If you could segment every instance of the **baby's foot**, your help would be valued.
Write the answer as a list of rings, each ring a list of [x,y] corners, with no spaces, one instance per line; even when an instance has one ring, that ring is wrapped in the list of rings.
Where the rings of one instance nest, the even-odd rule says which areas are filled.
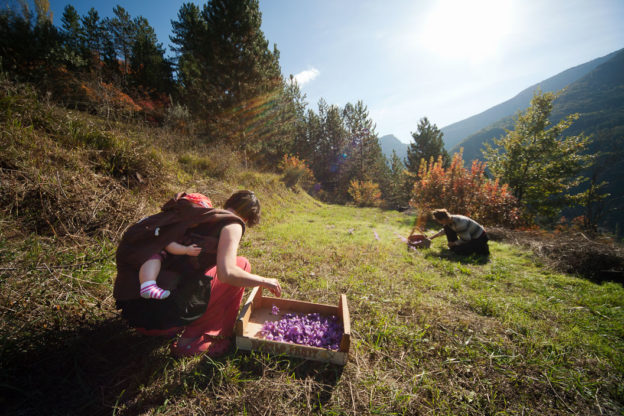
[[[141,283],[140,296],[146,299],[154,299],[161,300],[167,298],[170,294],[170,290],[165,290],[159,287],[154,280]]]

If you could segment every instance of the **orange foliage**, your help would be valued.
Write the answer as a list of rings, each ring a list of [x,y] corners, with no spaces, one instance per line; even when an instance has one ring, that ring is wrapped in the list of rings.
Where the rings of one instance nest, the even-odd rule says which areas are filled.
[[[381,192],[378,184],[371,181],[363,181],[351,180],[348,191],[357,206],[379,206],[381,203]]]
[[[510,192],[507,184],[501,184],[496,180],[489,180],[485,175],[486,163],[475,160],[469,170],[463,167],[462,152],[454,154],[449,168],[444,169],[441,155],[436,161],[432,157],[428,163],[422,159],[419,169],[418,178],[414,185],[413,194],[410,205],[423,211],[428,212],[436,208],[446,208],[452,213],[465,215],[489,225],[496,225],[517,226],[521,222],[519,206],[516,199]]]
[[[279,165],[279,167],[284,173],[284,179],[288,187],[293,187],[297,184],[299,184],[305,188],[310,186],[315,180],[313,173],[309,168],[305,160],[301,159],[294,155],[284,155],[282,160]]]
[[[81,88],[89,100],[93,103],[109,105],[113,108],[124,111],[133,112],[137,112],[143,109],[135,103],[133,99],[110,83],[101,82],[97,84],[97,90],[85,84],[86,83],[81,84]]]
[[[134,100],[149,121],[157,123],[162,122],[165,117],[166,108],[170,106],[171,102],[168,95],[163,93],[158,93],[152,89],[146,89],[143,87],[139,87],[133,95],[136,97]]]
[[[305,170],[309,170],[308,166],[305,160],[301,159],[294,155],[289,155],[285,154],[282,159],[278,167],[283,171],[291,168]]]
[[[561,217],[558,222],[554,229],[554,233],[557,234],[563,232],[578,231],[582,231],[586,230],[585,223],[586,225],[586,218],[584,215],[580,215],[569,220],[564,216]]]

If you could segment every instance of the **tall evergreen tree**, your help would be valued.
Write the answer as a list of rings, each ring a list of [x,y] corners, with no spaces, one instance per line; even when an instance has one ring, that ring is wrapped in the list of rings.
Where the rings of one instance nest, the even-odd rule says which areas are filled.
[[[389,171],[375,131],[375,127],[367,108],[361,100],[354,105],[348,102],[343,109],[343,118],[346,129],[349,135],[344,153],[347,156],[340,172],[340,191],[346,194],[352,180],[363,181],[371,181],[377,183],[385,191],[388,187],[388,181]]]
[[[92,68],[97,69],[100,67],[99,63],[104,54],[104,29],[98,13],[93,7],[89,9],[86,15],[81,18],[81,31],[83,35],[84,47],[84,58],[89,61]]]
[[[438,156],[442,155],[445,167],[449,164],[450,159],[447,151],[444,149],[443,134],[434,123],[433,126],[426,117],[420,119],[416,132],[412,132],[412,142],[409,146],[407,152],[406,166],[409,171],[413,173],[417,173],[420,165],[421,159],[428,161],[432,158],[437,161]]]
[[[313,136],[315,150],[311,167],[315,176],[328,192],[334,194],[338,191],[338,181],[341,169],[347,156],[344,151],[348,137],[348,133],[344,126],[340,108],[334,105],[328,105],[325,100],[321,99],[318,104],[318,109],[319,129],[313,132],[316,134]]]
[[[78,49],[79,43],[82,36],[82,29],[80,25],[80,17],[76,9],[71,5],[69,4],[65,6],[61,19],[63,34],[66,43],[73,45],[75,49]]]
[[[389,186],[389,169],[380,147],[373,122],[365,105],[360,101],[355,104],[349,103],[342,109],[321,99],[318,103],[318,113],[310,109],[303,115],[303,106],[297,117],[301,117],[297,125],[297,129],[293,145],[298,157],[307,161],[316,178],[320,183],[326,197],[333,202],[345,202],[349,200],[348,190],[352,181],[369,181],[377,183],[383,190]]]
[[[318,147],[322,133],[321,120],[318,114],[312,109],[307,109],[294,137],[293,149],[292,150],[299,158],[307,161],[315,176],[319,170],[317,167]]]
[[[243,149],[253,146],[253,142],[258,140],[259,136],[240,128],[254,118],[259,105],[266,104],[272,107],[274,94],[282,88],[281,71],[279,65],[279,53],[275,47],[271,52],[261,29],[261,15],[257,0],[212,0],[205,4],[199,16],[195,5],[184,4],[178,14],[178,21],[172,22],[175,34],[171,39],[178,53],[177,68],[184,89],[182,94],[191,108],[206,121],[212,135],[218,138],[230,140]]]
[[[80,21],[80,17],[75,8],[71,5],[67,5],[64,9],[61,20],[62,24],[62,32],[61,32],[63,43],[64,59],[67,64],[74,68],[79,68],[85,65],[84,55],[83,50],[84,38]]]
[[[440,155],[443,161],[443,166],[448,167],[450,160],[448,153],[444,148],[444,143],[442,138],[443,134],[435,124],[431,124],[427,117],[422,117],[418,123],[417,132],[412,132],[412,141],[409,145],[407,151],[407,156],[405,160],[406,171],[403,177],[402,187],[409,190],[408,194],[411,194],[411,190],[417,178],[421,161],[437,160]]]
[[[275,167],[282,160],[282,156],[286,154],[299,154],[298,150],[295,145],[297,136],[304,122],[307,103],[297,84],[292,82],[284,82],[281,88],[265,96],[269,98],[259,102],[263,109],[262,113],[256,111],[251,131],[258,137],[256,156],[257,162],[265,167]]]
[[[276,86],[275,82],[281,79],[281,75],[278,61],[279,55],[275,49],[272,53],[268,47],[268,43],[261,29],[261,14],[259,10],[259,4],[257,0],[213,0],[205,5],[201,15],[206,22],[207,48],[209,53],[207,61],[208,69],[211,75],[217,78],[216,84],[220,87],[224,104],[228,106],[241,103],[249,98],[272,89]]]
[[[112,44],[116,54],[121,59],[122,69],[122,77],[124,80],[130,66],[130,56],[133,45],[136,39],[136,25],[127,11],[122,7],[118,5],[113,8],[114,17],[105,21],[112,38]]]
[[[347,159],[343,173],[353,179],[361,181],[370,179],[370,176],[376,176],[368,172],[372,166],[376,162],[374,154],[375,146],[379,147],[378,141],[374,131],[373,123],[369,116],[368,110],[361,100],[354,105],[348,102],[342,111],[345,127],[350,137],[345,152],[347,155]]]
[[[386,188],[381,190],[384,191],[384,199],[388,208],[394,209],[407,208],[411,195],[411,189],[408,189],[406,185],[406,168],[394,149],[392,155],[388,163],[388,168],[389,172],[388,177],[388,184]]]
[[[157,43],[157,37],[154,30],[149,23],[144,17],[139,17],[134,20],[136,31],[135,41],[132,46],[130,61],[130,68],[132,69],[130,77],[132,82],[135,86],[142,86],[160,93],[170,93],[173,85],[172,70],[171,64],[165,57],[165,51],[161,43]]]
[[[184,3],[178,12],[177,16],[178,20],[171,20],[173,34],[169,39],[173,43],[172,50],[177,53],[174,62],[176,66],[178,83],[185,91],[187,96],[195,95],[195,84],[199,84],[201,80],[201,69],[199,60],[202,40],[205,38],[205,23],[201,17],[201,11],[199,7],[193,3]],[[190,100],[188,104],[194,103]]]

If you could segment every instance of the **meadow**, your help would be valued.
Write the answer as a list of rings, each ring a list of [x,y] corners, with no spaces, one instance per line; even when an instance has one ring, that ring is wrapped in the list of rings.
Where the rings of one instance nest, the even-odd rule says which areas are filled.
[[[115,271],[113,242],[103,241],[82,252],[79,247],[59,247],[55,241],[32,237],[16,242],[3,227],[1,245],[3,268],[2,322],[3,404],[13,414],[327,414],[618,414],[623,407],[624,290],[619,283],[598,283],[548,270],[530,254],[510,244],[491,242],[491,259],[454,257],[439,238],[429,250],[409,251],[399,237],[408,235],[414,217],[378,209],[325,205],[302,193],[279,189],[280,181],[253,174],[246,179],[259,185],[264,214],[262,225],[248,233],[240,251],[251,260],[255,272],[280,279],[287,298],[337,305],[340,293],[346,293],[351,311],[353,338],[349,363],[342,366],[232,350],[216,361],[206,357],[175,359],[169,353],[170,340],[144,337],[127,328],[116,313],[110,293]],[[7,275],[11,268],[22,273]]]
[[[408,250],[400,237],[408,236],[414,221],[414,213],[324,204],[299,189],[287,189],[279,175],[245,170],[231,161],[236,156],[169,131],[105,120],[52,106],[10,86],[0,96],[0,195],[2,206],[0,213],[0,407],[9,415],[59,414],[120,415],[151,414],[176,415],[530,415],[621,414],[624,410],[624,289],[621,283],[591,280],[558,272],[526,248],[503,241],[490,241],[491,258],[453,256],[440,238],[426,251]],[[218,360],[203,356],[178,359],[170,356],[171,339],[145,337],[135,332],[121,320],[112,300],[116,244],[126,226],[155,211],[177,191],[198,191],[208,194],[218,206],[236,188],[254,189],[262,202],[263,222],[247,232],[239,252],[250,259],[253,272],[280,280],[285,298],[333,304],[345,293],[351,313],[352,338],[349,362],[344,366],[238,351],[234,347]]]

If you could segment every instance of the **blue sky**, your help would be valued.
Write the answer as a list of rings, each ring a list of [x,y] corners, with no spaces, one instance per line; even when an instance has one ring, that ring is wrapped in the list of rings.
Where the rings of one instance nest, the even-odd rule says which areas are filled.
[[[379,135],[393,134],[405,143],[409,142],[420,118],[426,116],[440,128],[474,115],[510,98],[529,86],[569,68],[602,56],[624,47],[624,0],[318,0],[310,1],[288,0],[260,0],[260,7],[263,17],[262,29],[271,45],[276,44],[281,55],[280,62],[285,77],[295,74],[311,108],[316,109],[319,98],[340,106],[361,100],[367,105]],[[112,15],[114,4],[122,5],[133,17],[143,15],[158,33],[159,41],[168,47],[172,24],[183,1],[175,0],[64,1],[50,0],[55,24],[59,25],[63,9],[69,2],[83,15],[93,6],[103,17]],[[204,1],[193,1],[202,7]]]

